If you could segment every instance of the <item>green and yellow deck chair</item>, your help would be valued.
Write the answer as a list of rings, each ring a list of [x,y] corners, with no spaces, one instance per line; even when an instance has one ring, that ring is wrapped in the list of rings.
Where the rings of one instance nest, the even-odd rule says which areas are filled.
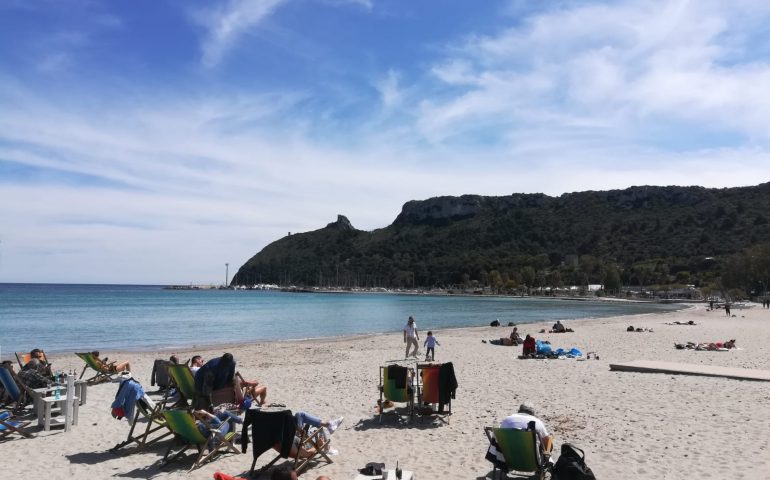
[[[173,434],[173,432],[168,426],[165,418],[162,414],[163,405],[160,403],[156,403],[146,394],[135,403],[135,413],[131,423],[131,428],[125,441],[117,444],[109,450],[114,453],[120,449],[133,443],[137,443],[137,451],[154,444],[163,439]]]
[[[496,455],[499,461],[501,454],[505,464],[505,470],[500,469],[500,478],[504,478],[507,472],[512,472],[521,477],[544,480],[549,465],[548,456],[543,450],[534,427],[534,422],[530,422],[530,427],[527,431],[511,428],[505,428],[485,427],[485,432],[490,443],[490,448],[488,454]],[[494,479],[499,463],[493,462],[494,467],[492,478]]]
[[[14,352],[18,363],[21,369],[31,360],[31,356],[29,352],[25,353]],[[47,363],[49,363],[45,354],[45,352],[41,351],[41,359]]]
[[[9,436],[15,433],[27,438],[31,438],[33,435],[25,431],[26,427],[32,422],[26,421],[20,421],[12,420],[13,416],[11,412],[7,410],[2,410],[0,413],[0,439],[4,439]]]
[[[180,396],[180,400],[176,402],[175,406],[192,406],[195,395],[195,380],[192,372],[186,364],[167,364],[168,373],[171,379],[170,387],[174,388]],[[167,403],[171,388],[168,388],[164,400],[164,405]]]
[[[174,447],[173,442],[160,462],[162,467],[184,454],[187,449],[191,447],[197,448],[198,456],[188,472],[199,467],[210,458],[219,453],[233,452],[240,455],[238,448],[233,445],[232,441],[235,433],[230,431],[223,435],[218,428],[209,428],[208,430],[212,438],[213,444],[207,455],[206,450],[210,439],[203,435],[199,429],[192,413],[185,409],[167,410],[161,412],[168,426],[172,431],[177,439],[181,441],[184,446],[169,459],[169,455]]]
[[[428,415],[448,416],[452,414],[451,409],[451,396],[447,398],[447,402],[444,406],[440,405],[439,382],[439,377],[442,364],[421,364],[417,363],[416,368],[418,407],[417,411],[422,414],[425,404],[435,404],[440,406],[439,410],[435,411],[431,408],[426,409]]]
[[[406,403],[410,421],[411,421],[414,411],[414,391],[412,387],[413,371],[410,367],[403,367],[399,365],[380,366],[380,381],[379,388],[380,398],[378,402],[379,420],[381,423],[384,410],[391,407],[395,403]]]
[[[76,353],[76,355],[86,363],[79,378],[82,379],[87,369],[90,368],[96,372],[94,376],[86,380],[88,385],[94,385],[106,381],[112,381],[119,372],[116,371],[115,362],[105,363],[90,352]]]

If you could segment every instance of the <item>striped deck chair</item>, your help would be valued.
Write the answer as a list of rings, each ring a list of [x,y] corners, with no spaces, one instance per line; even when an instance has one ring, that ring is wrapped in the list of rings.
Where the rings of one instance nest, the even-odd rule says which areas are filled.
[[[31,438],[33,435],[25,431],[25,428],[32,422],[26,421],[20,421],[12,420],[13,416],[11,412],[7,410],[0,411],[0,439],[4,439],[9,436],[15,433],[27,438]]]
[[[490,443],[490,447],[487,456],[491,454],[504,460],[505,469],[500,468],[500,478],[504,478],[507,472],[514,472],[518,475],[540,480],[544,480],[549,464],[548,457],[543,450],[534,428],[534,422],[530,422],[528,431],[510,428],[503,428],[485,427],[485,432]],[[493,461],[494,468],[492,478],[494,479],[498,466],[503,466],[498,462]]]
[[[131,423],[131,428],[125,441],[117,444],[109,450],[114,453],[124,447],[133,443],[137,443],[137,451],[154,444],[163,439],[173,434],[173,432],[168,426],[165,418],[162,414],[163,403],[155,403],[147,394],[146,394],[136,402],[134,418]],[[142,425],[143,421],[147,425]]]
[[[414,412],[414,391],[411,385],[413,371],[408,367],[403,367],[398,365],[380,366],[380,383],[379,388],[380,398],[378,402],[379,412],[379,420],[381,423],[384,410],[389,407],[385,402],[398,403],[407,403],[407,406],[410,422]]]
[[[447,403],[443,405],[440,404],[439,385],[439,377],[442,364],[416,364],[417,377],[418,413],[426,412],[429,415],[433,415],[448,416],[452,414],[451,409],[451,395],[446,399]],[[439,411],[434,411],[431,407],[423,411],[423,407],[427,404],[434,404],[439,405]]]
[[[14,352],[18,363],[21,369],[31,360],[31,356],[29,352],[25,353]],[[41,351],[41,359],[47,363],[49,363],[45,354],[45,352]]]
[[[161,461],[162,467],[181,456],[189,447],[197,447],[198,455],[189,471],[196,469],[209,459],[219,453],[233,452],[240,455],[238,448],[233,445],[232,441],[235,433],[233,432],[222,433],[221,428],[228,424],[224,421],[219,428],[208,428],[213,444],[209,444],[210,439],[205,437],[198,428],[194,415],[187,410],[181,409],[177,410],[166,410],[161,413],[177,439],[183,443],[183,447],[170,458],[168,458],[175,444],[171,445]],[[206,448],[210,447],[207,455]]]
[[[115,375],[119,373],[115,368],[114,362],[106,363],[89,352],[75,354],[84,361],[86,365],[84,367],[79,378],[81,379],[89,367],[97,373],[94,376],[86,380],[88,385],[94,385],[106,381],[112,381]]]

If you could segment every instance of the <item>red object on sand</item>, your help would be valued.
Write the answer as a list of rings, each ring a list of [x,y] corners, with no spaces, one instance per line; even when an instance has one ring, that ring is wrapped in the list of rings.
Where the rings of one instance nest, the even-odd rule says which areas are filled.
[[[214,480],[247,480],[240,477],[235,477],[225,474],[221,472],[215,472],[214,475]]]

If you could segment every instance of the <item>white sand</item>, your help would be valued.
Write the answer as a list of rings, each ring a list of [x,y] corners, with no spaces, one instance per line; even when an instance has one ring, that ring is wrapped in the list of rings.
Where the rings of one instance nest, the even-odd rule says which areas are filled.
[[[268,401],[284,403],[293,410],[302,409],[328,418],[343,414],[346,420],[333,437],[333,446],[340,451],[331,465],[320,464],[301,475],[312,480],[323,473],[335,480],[351,479],[367,462],[377,461],[415,471],[420,480],[447,478],[467,479],[488,478],[492,466],[483,458],[488,444],[482,427],[495,425],[525,400],[531,400],[556,437],[556,453],[563,442],[572,442],[585,449],[587,460],[599,479],[724,478],[770,478],[770,383],[726,379],[608,371],[608,363],[648,359],[770,370],[770,312],[759,307],[733,311],[737,318],[726,318],[723,311],[708,312],[702,304],[682,312],[566,322],[576,333],[535,335],[559,346],[599,352],[600,360],[517,360],[521,348],[484,345],[480,340],[508,335],[510,327],[486,327],[433,331],[441,344],[437,349],[437,361],[454,361],[459,387],[449,424],[427,419],[406,425],[390,415],[380,425],[374,415],[379,365],[404,358],[401,333],[343,339],[249,344],[203,351],[192,349],[176,352],[182,359],[198,352],[208,359],[231,350],[246,378],[258,378],[269,386]],[[210,479],[216,470],[243,475],[251,464],[252,454],[223,456],[188,475],[191,457],[159,470],[157,463],[167,446],[166,442],[140,453],[125,448],[119,456],[106,451],[126,437],[130,424],[112,419],[109,407],[118,385],[104,384],[89,389],[87,405],[80,409],[80,423],[71,431],[38,432],[37,438],[0,441],[4,478],[175,478]],[[167,357],[169,353],[105,353],[113,359],[130,359],[136,376],[149,391],[152,359]],[[705,352],[674,350],[674,342],[724,341],[734,337],[741,351]],[[79,368],[82,364],[73,354],[53,359],[59,369]],[[654,328],[654,333],[626,333],[627,325]],[[536,333],[547,324],[521,326],[521,334]],[[664,322],[696,320],[698,326],[669,326]],[[273,456],[272,450],[261,456],[256,466],[265,465]],[[430,326],[420,322],[423,335]]]

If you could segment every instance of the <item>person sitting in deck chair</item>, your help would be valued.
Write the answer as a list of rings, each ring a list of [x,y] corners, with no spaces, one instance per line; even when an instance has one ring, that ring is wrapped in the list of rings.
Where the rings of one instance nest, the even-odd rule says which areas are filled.
[[[316,453],[316,449],[307,445],[300,445],[301,438],[298,436],[306,424],[316,428],[324,428],[325,430],[322,434],[324,447],[328,448],[328,443],[326,440],[326,431],[330,435],[335,432],[342,422],[344,417],[339,417],[331,420],[325,421],[319,417],[303,411],[297,411],[294,415],[297,429],[297,433],[294,438],[290,454],[290,457],[308,458],[313,457]],[[280,445],[275,445],[274,449],[280,452]]]
[[[108,357],[102,358],[104,359],[99,358],[100,352],[98,351],[91,351],[92,355],[97,359],[101,361],[104,365],[109,367],[111,371],[116,373],[123,372],[130,372],[131,370],[130,362],[108,362]]]
[[[535,416],[535,410],[533,405],[528,402],[524,402],[519,407],[518,412],[507,417],[502,420],[500,426],[502,428],[513,428],[521,430],[527,430],[530,421],[535,421],[535,430],[546,453],[550,453],[553,446],[553,439],[542,420]]]

